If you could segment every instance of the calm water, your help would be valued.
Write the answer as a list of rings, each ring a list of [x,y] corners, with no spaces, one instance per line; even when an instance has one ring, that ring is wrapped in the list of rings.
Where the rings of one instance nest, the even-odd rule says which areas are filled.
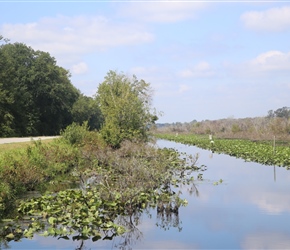
[[[162,140],[157,141],[158,146],[174,148],[194,155],[199,154],[198,165],[207,165],[207,170],[203,172],[203,181],[196,182],[198,192],[188,192],[190,187],[182,187],[182,197],[188,200],[188,206],[180,208],[179,216],[166,217],[162,218],[158,217],[155,210],[141,216],[138,226],[124,238],[116,238],[112,241],[101,241],[97,242],[85,241],[82,249],[109,249],[120,248],[120,244],[125,240],[130,241],[132,249],[290,249],[290,172],[283,168],[271,166],[266,166],[223,155],[217,154],[191,146]],[[9,242],[10,249],[75,249],[80,247],[81,242],[61,240],[37,236],[30,240],[23,239],[20,243]],[[212,184],[222,178],[224,183],[217,185]]]

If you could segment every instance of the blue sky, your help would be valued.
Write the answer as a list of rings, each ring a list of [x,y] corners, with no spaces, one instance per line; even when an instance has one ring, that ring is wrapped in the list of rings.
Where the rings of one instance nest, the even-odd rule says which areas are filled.
[[[231,117],[239,118],[261,116],[265,116],[269,110],[273,110],[290,105],[290,1],[140,1],[12,1],[0,1],[0,34],[12,42],[23,42],[34,49],[48,52],[57,60],[57,64],[69,70],[72,74],[71,81],[84,95],[93,96],[109,70],[116,70],[149,82],[154,91],[153,104],[157,111],[164,112],[158,122],[189,122],[195,119],[199,121],[207,119],[212,120]]]

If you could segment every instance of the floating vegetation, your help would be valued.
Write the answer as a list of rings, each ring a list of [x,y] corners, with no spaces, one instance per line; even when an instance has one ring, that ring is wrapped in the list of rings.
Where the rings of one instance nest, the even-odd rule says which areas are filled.
[[[156,134],[155,136],[161,139],[171,140],[177,142],[185,144],[192,145],[205,149],[211,150],[217,153],[224,153],[234,157],[241,158],[247,161],[257,162],[266,165],[273,165],[286,167],[286,169],[290,169],[290,148],[283,146],[276,146],[274,151],[273,146],[263,143],[255,142],[247,140],[239,140],[233,139],[229,140],[225,139],[215,139],[213,144],[208,139],[199,137],[194,135],[180,135],[177,137],[173,135],[167,134]]]
[[[205,166],[196,167],[197,157],[189,156],[167,148],[161,149],[145,144],[126,142],[117,150],[99,147],[83,147],[80,152],[84,157],[78,160],[81,164],[77,165],[68,175],[80,178],[80,188],[64,190],[50,193],[46,193],[42,196],[23,201],[19,204],[17,217],[11,221],[5,221],[0,228],[0,234],[3,242],[18,241],[22,238],[31,238],[36,234],[44,236],[57,237],[58,239],[83,241],[90,240],[95,241],[109,239],[125,234],[124,241],[128,241],[128,234],[137,232],[136,221],[141,213],[151,208],[156,209],[160,220],[158,225],[164,229],[170,225],[180,228],[178,216],[180,206],[185,206],[188,202],[182,199],[176,189],[181,185],[192,184],[194,179],[191,173],[205,170]],[[170,218],[175,218],[171,225]]]

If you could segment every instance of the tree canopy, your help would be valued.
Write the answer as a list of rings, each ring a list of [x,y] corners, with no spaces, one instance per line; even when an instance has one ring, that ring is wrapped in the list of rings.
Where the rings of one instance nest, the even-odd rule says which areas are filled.
[[[99,104],[100,109],[104,119],[101,130],[101,134],[108,144],[114,147],[118,147],[123,140],[147,140],[147,135],[148,127],[157,119],[156,115],[151,113],[151,101],[152,93],[149,82],[148,84],[143,80],[138,80],[134,74],[131,79],[122,73],[119,73],[115,71],[109,71],[104,80],[99,86],[96,96],[96,99]]]
[[[88,126],[90,130],[99,130],[101,126],[103,119],[99,106],[95,99],[92,98],[81,94],[78,99],[74,104],[72,108],[73,121],[78,124],[81,125],[85,122],[87,121],[88,122]]]
[[[282,118],[286,118],[286,119],[290,118],[290,108],[288,107],[284,107],[280,108],[276,109],[278,110],[272,111],[274,110],[269,110],[268,113],[267,117],[270,118],[278,117]]]
[[[15,43],[13,44],[7,43],[0,46],[0,129],[0,136],[21,136],[44,135],[51,135],[58,134],[61,130],[71,123],[73,119],[71,110],[74,104],[80,95],[80,92],[71,83],[69,78],[70,76],[69,72],[63,68],[56,65],[56,60],[48,53],[40,51],[36,51],[22,43]]]
[[[91,130],[99,130],[106,142],[113,147],[118,147],[123,140],[147,140],[149,126],[157,120],[157,116],[151,112],[151,102],[152,92],[149,83],[139,79],[134,75],[130,78],[123,74],[115,71],[109,71],[100,85],[94,98],[85,96],[71,84],[69,71],[57,65],[55,59],[48,52],[36,51],[22,43],[10,43],[0,35],[0,42],[4,41],[0,46],[0,137],[23,136],[56,135],[73,122],[80,125],[85,122]]]

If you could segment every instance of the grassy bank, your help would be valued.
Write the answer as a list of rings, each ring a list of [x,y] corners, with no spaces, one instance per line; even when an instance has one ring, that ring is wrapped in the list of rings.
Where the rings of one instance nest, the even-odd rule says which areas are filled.
[[[173,134],[155,134],[156,137],[162,139],[170,140],[190,145],[193,145],[205,149],[211,150],[218,153],[223,153],[239,158],[241,158],[247,161],[251,161],[256,162],[267,165],[273,165],[287,167],[285,168],[290,169],[290,148],[287,146],[281,146],[281,143],[277,143],[275,144],[271,141],[255,141],[236,139],[224,139],[214,138],[210,141],[209,136],[192,135],[184,134],[179,135]]]
[[[41,141],[5,144],[1,145],[0,164],[0,177],[1,181],[0,188],[0,214],[3,215],[12,210],[15,205],[15,201],[22,195],[29,191],[44,191],[50,189],[56,189],[60,185],[55,185],[62,180],[62,175],[71,171],[77,163],[79,152],[68,144],[59,139],[55,140]]]
[[[33,141],[28,141],[30,142],[22,142],[12,143],[8,143],[0,144],[0,156],[8,151],[23,149],[27,148],[28,146],[32,146],[34,144]],[[46,140],[45,140],[40,141],[44,144],[49,143],[53,141],[53,139],[48,139]]]

